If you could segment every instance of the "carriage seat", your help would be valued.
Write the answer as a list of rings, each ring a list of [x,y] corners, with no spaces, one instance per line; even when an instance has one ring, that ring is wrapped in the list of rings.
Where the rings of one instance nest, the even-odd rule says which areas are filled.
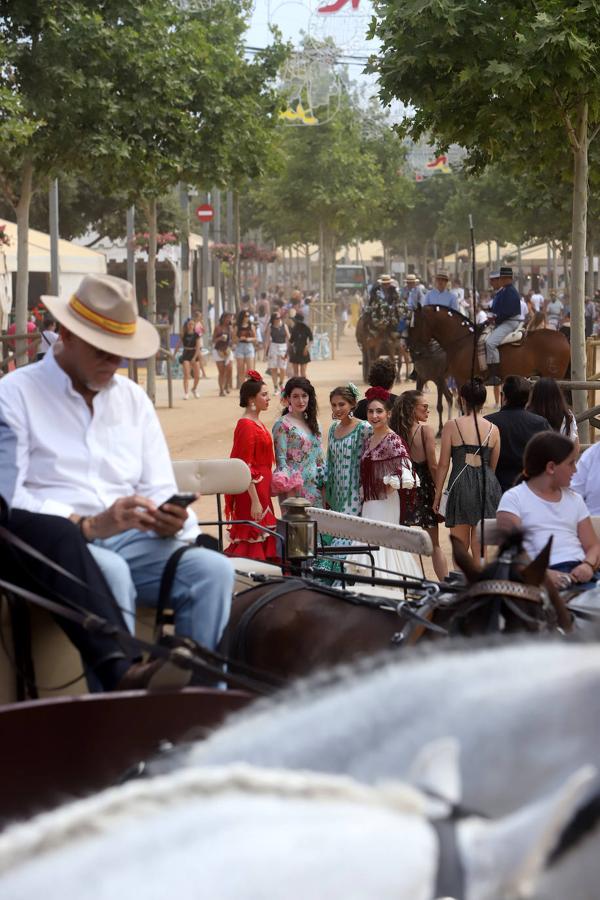
[[[197,459],[172,461],[178,489],[185,492],[194,491],[206,496],[215,495],[217,504],[217,519],[223,524],[221,496],[225,494],[240,494],[248,489],[251,479],[250,469],[244,461],[239,459]],[[251,578],[252,573],[276,577],[282,574],[280,567],[260,561],[236,557],[232,559],[236,573],[234,593],[253,585]],[[218,530],[220,548],[223,549],[224,526],[220,523]],[[200,527],[204,522],[200,521]]]

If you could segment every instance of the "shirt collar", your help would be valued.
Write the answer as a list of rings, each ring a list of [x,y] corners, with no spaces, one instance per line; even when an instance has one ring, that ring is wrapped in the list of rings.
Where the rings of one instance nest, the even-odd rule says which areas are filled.
[[[55,351],[56,345],[53,345],[47,352],[39,365],[45,366],[44,375],[64,392],[79,398],[85,402],[83,396],[74,388],[70,377],[59,364],[55,357]],[[102,394],[113,386],[116,382],[113,376],[106,386],[100,391],[96,392],[96,396]]]

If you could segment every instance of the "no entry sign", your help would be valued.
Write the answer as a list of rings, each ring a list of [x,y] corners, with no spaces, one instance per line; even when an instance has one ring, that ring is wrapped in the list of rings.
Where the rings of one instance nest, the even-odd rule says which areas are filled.
[[[196,217],[202,222],[208,222],[212,221],[214,216],[214,212],[213,207],[209,204],[202,204],[195,209]]]

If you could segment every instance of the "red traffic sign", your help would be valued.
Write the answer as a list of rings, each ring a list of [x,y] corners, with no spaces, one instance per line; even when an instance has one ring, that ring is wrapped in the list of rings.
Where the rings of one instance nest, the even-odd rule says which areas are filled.
[[[202,204],[196,208],[195,214],[198,219],[202,222],[208,222],[212,221],[214,216],[214,212],[213,207],[209,204]]]

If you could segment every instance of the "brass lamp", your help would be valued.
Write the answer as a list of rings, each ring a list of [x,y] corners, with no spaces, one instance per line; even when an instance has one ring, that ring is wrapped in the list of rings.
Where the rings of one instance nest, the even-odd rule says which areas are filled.
[[[317,523],[309,517],[307,511],[311,504],[304,498],[295,497],[284,500],[280,505],[282,510],[282,518],[278,521],[277,530],[283,540],[284,548],[283,554],[286,561],[295,562],[316,558],[317,552]]]

